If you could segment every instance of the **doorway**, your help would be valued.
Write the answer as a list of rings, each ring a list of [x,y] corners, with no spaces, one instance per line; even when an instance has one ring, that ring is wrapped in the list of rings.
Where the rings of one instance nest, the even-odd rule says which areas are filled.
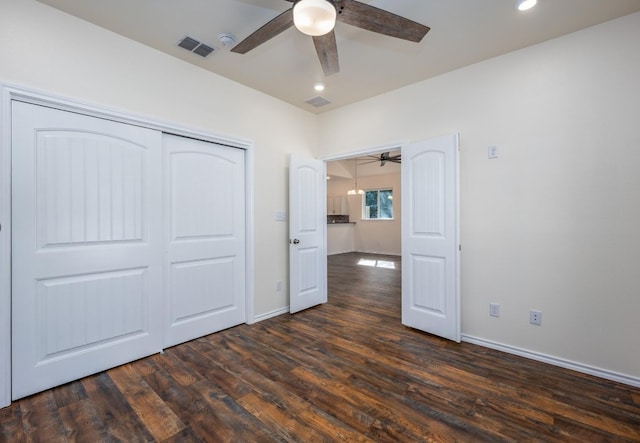
[[[330,303],[341,303],[340,297],[351,297],[361,295],[363,302],[373,297],[383,303],[388,311],[379,315],[391,315],[394,321],[400,321],[401,296],[401,222],[402,218],[401,201],[401,155],[399,145],[381,151],[377,150],[342,159],[327,161],[327,230],[328,294]],[[348,285],[349,291],[340,290]]]
[[[401,175],[400,182],[405,194],[399,200],[404,207],[404,214],[400,223],[402,267],[402,324],[458,342],[461,338],[459,268],[460,259],[459,226],[459,199],[458,164],[459,138],[457,133],[408,144],[401,147]],[[354,160],[353,188],[346,194],[356,197],[355,216],[364,224],[381,222],[383,210],[380,200],[381,195],[392,195],[393,189],[380,189],[364,190],[358,179],[357,168],[360,161]],[[380,164],[391,155],[384,148],[325,160],[324,162],[385,153],[379,157]],[[379,239],[386,238],[382,232],[368,238],[379,245]],[[354,239],[354,250],[360,249]],[[387,214],[388,222],[394,218]]]
[[[327,254],[332,255],[347,252],[360,252],[364,253],[401,256],[401,244],[402,201],[400,147],[396,146],[381,152],[360,154],[356,156],[327,162]]]

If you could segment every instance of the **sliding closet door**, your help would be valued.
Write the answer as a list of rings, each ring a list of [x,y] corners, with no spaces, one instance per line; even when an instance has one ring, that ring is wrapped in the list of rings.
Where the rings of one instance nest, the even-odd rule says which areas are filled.
[[[167,327],[164,346],[170,346],[245,322],[245,159],[243,150],[176,136],[164,135],[164,142],[167,207],[165,222],[167,229],[167,257],[165,265],[166,317]]]
[[[162,226],[161,132],[27,103],[12,102],[12,397],[16,399],[160,351],[162,344]]]

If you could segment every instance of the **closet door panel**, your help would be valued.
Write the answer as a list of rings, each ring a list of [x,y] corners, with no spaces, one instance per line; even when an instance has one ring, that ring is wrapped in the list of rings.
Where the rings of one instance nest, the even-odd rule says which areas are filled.
[[[167,255],[165,266],[166,318],[167,330],[164,346],[170,346],[245,322],[245,174],[244,151],[211,143],[176,136],[164,135],[165,169],[168,204],[166,220],[168,238]]]
[[[12,106],[12,395],[15,399],[160,351],[162,343],[162,273],[161,132],[102,119],[15,101]]]

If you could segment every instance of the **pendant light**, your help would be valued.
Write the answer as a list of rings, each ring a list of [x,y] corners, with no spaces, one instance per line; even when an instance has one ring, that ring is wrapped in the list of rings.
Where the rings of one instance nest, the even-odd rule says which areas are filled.
[[[335,6],[327,0],[298,0],[293,7],[293,18],[295,27],[303,33],[312,36],[319,36],[327,34],[334,29],[337,13]]]
[[[358,188],[357,181],[357,157],[355,160],[355,177],[354,188],[348,191],[347,195],[362,195],[365,193],[364,190]]]

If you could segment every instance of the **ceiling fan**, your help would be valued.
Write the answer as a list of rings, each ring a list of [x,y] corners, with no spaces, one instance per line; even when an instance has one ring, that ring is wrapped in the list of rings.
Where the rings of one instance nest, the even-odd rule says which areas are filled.
[[[397,163],[401,163],[401,154],[390,155],[390,152],[385,152],[380,154],[380,156],[369,155],[368,157],[373,159],[359,164],[367,164],[376,162],[380,162],[380,167],[384,166],[388,162]]]
[[[312,36],[318,57],[325,75],[329,76],[339,72],[339,62],[335,34],[333,28],[336,20],[370,31],[414,42],[420,42],[431,28],[395,14],[355,0],[284,0],[293,3],[292,7],[270,21],[254,32],[234,47],[231,51],[243,55],[294,25],[305,34]]]

